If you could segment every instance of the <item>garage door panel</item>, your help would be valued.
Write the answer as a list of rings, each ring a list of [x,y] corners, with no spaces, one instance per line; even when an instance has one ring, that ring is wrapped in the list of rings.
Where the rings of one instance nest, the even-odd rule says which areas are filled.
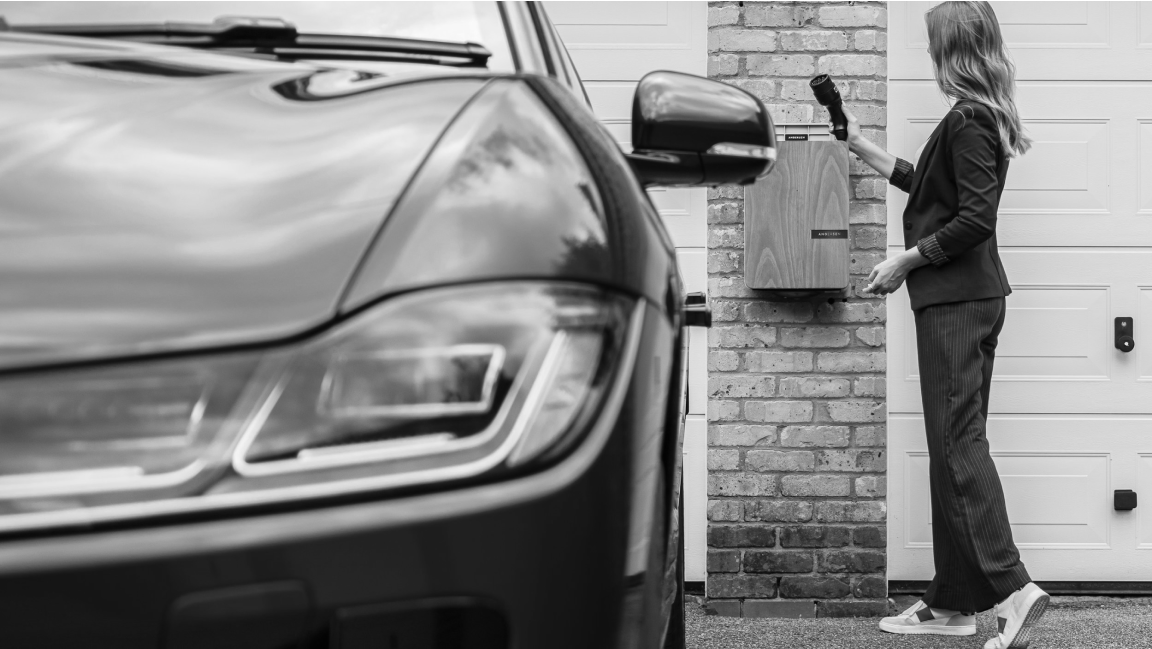
[[[1000,246],[1143,246],[1152,242],[1152,84],[1127,82],[1083,83],[1021,82],[1017,101],[1034,146],[1027,154],[1012,160],[1001,202],[997,232]],[[948,107],[931,81],[892,81],[890,95],[893,126],[890,137],[891,151],[912,161]],[[890,207],[889,244],[897,247],[903,244],[902,216],[907,195],[891,187],[888,193]]]
[[[1107,548],[1109,543],[1108,514],[1101,504],[1107,502],[1110,494],[1108,474],[1109,458],[1107,453],[1078,453],[1058,454],[1041,451],[994,452],[992,455],[1002,482],[1014,540],[1019,547],[1054,547]],[[907,480],[901,495],[904,501],[906,548],[932,548],[932,522],[931,513],[928,452],[923,449],[904,452]],[[919,432],[923,435],[923,421],[917,421]]]
[[[1137,549],[1148,551],[1152,549],[1152,508],[1146,506],[1142,508],[1138,507],[1132,512],[1137,520],[1136,543]],[[1131,487],[1136,490],[1138,494],[1152,495],[1152,444],[1147,452],[1138,454],[1135,484]]]
[[[632,148],[630,140],[631,135],[630,122],[625,122],[621,123],[607,120],[603,120],[603,125],[625,152],[630,152]]]
[[[1107,341],[1109,303],[1107,286],[1030,285],[1013,287],[1013,294],[1009,296],[1005,326],[1000,337],[996,359],[996,376],[998,380],[1105,380],[1109,379],[1110,357]]]
[[[632,103],[635,89],[637,84],[635,80],[630,81],[584,81],[584,86],[595,113],[602,121],[608,121],[630,123]]]
[[[1025,128],[1034,141],[1032,149],[1025,155],[1012,161],[1000,208],[1000,214],[1109,213],[1109,173],[1110,169],[1108,120],[1025,120]]]
[[[1108,511],[1105,506],[1109,500],[1109,453],[1056,453],[1049,451],[994,451],[992,455],[1002,482],[1014,540],[1021,549],[1033,547],[1071,546],[1085,548],[1109,548]]]
[[[1052,3],[1043,13],[1035,12],[1026,5],[1014,2],[997,2],[995,8],[998,19],[1005,33],[1005,38],[1015,47],[1030,40],[1038,40],[1063,43],[1072,42],[1086,28],[1094,27],[1098,29],[1101,22],[1107,19],[1105,8],[1097,6],[1090,12],[1089,2],[1069,2]],[[1063,27],[1064,31],[1058,34],[1050,30]],[[1041,40],[1036,37],[1041,34],[1045,35]]]
[[[707,228],[705,219],[701,216],[698,207],[706,203],[706,189],[698,188],[669,189],[664,188],[651,188],[648,193],[658,210],[675,246],[704,248],[707,244]]]
[[[1137,21],[1139,34],[1137,47],[1142,48],[1152,48],[1152,3],[1146,2],[1140,2],[1137,11]]]
[[[990,410],[997,413],[1152,413],[1152,285],[1152,249],[1127,249],[1119,253],[1105,249],[1050,249],[1002,248],[1000,253],[1014,292],[1006,298],[1008,311],[997,351]],[[891,412],[922,412],[914,321],[905,288],[890,296],[889,405]],[[1132,352],[1122,353],[1114,347],[1114,317],[1135,317],[1137,346]]]
[[[1055,417],[1044,415],[992,415],[987,426],[994,461],[1003,484],[1013,537],[1033,578],[1041,580],[1146,580],[1152,571],[1152,510],[1121,512],[1111,509],[1114,489],[1134,489],[1139,493],[1152,493],[1152,444],[1142,444],[1142,439],[1152,439],[1152,417],[1097,415]],[[923,421],[918,415],[896,414],[889,417],[889,441],[893,450],[889,483],[889,580],[929,580],[933,573],[927,451]]]
[[[1005,39],[1012,52],[1019,79],[1152,79],[1152,10],[1149,2],[1091,2],[991,2],[1001,23]],[[931,63],[927,56],[919,56],[927,46],[927,35],[923,15],[935,2],[903,2],[890,4],[891,59],[889,66],[891,79],[932,79]]]
[[[1112,346],[1105,333],[1109,331],[1109,286],[1035,285],[1013,285],[1013,294],[1006,299],[1008,310],[997,348],[994,382],[1109,380]],[[901,332],[906,331],[905,358],[896,367],[903,367],[904,382],[919,382],[919,376],[914,317],[909,309],[901,319]],[[916,402],[906,402],[902,399],[892,407],[898,411],[923,411],[918,407],[920,397],[917,389]],[[1000,388],[993,390],[1000,396]]]
[[[1134,310],[1134,340],[1138,342],[1134,349],[1127,353],[1128,361],[1134,364],[1137,368],[1139,382],[1152,382],[1152,285],[1138,286],[1138,296],[1137,305]]]
[[[1138,145],[1137,183],[1139,196],[1138,209],[1138,215],[1152,216],[1152,119],[1139,119],[1138,124],[1138,134],[1136,138]]]
[[[1057,48],[1099,48],[1110,46],[1108,5],[1100,2],[1053,2],[1041,13],[1023,3],[1017,2],[994,2],[994,8],[1001,23],[1004,37],[1009,46],[1015,50],[1030,48],[1050,49]]]
[[[1044,475],[1004,473],[1002,454],[994,457],[1000,469],[1000,475],[1006,495],[1006,507],[1013,526],[1022,529],[1017,542],[1026,543],[1068,541],[1067,536],[1077,536],[1076,531],[1063,528],[1089,527],[1096,523],[1095,541],[1106,541],[1106,530],[1100,523],[1099,508],[1089,508],[1090,495],[1098,499],[1107,495],[1102,487],[1104,480],[1091,480],[1091,466],[1073,467],[1055,475],[1046,475],[1059,470],[1048,467],[1030,467],[1006,471],[1042,470]],[[1090,458],[1075,458],[1082,464],[1090,464]],[[1047,458],[1033,456],[1029,459],[1042,461]]]
[[[706,576],[707,534],[706,523],[700,514],[706,511],[707,503],[707,418],[703,415],[690,415],[686,418],[682,459],[683,463],[683,486],[685,517],[684,541],[685,547],[685,578],[689,581],[702,581]]]
[[[1040,12],[1022,2],[992,2],[1006,42],[1013,50],[1028,47],[1102,47],[1108,44],[1108,8],[1106,4],[1097,2],[1050,2],[1045,10]],[[893,3],[893,11],[903,11],[903,19],[910,26],[906,32],[905,47],[925,49],[928,45],[927,30],[922,15],[937,2]]]
[[[1152,579],[1152,508],[1120,513],[1112,509],[1112,491],[1129,488],[1152,495],[1152,82],[1152,2],[994,3],[1017,68],[1017,105],[1035,147],[1012,162],[996,225],[1000,254],[1013,289],[998,351],[989,407],[988,440],[1003,483],[1013,534],[1033,578],[1057,581],[1123,581]],[[889,311],[890,579],[928,579],[933,575],[927,495],[927,470],[913,319],[904,290],[890,297]],[[890,5],[890,145],[895,154],[911,159],[929,135],[924,122],[936,122],[948,108],[935,88],[923,24],[926,3],[896,5]],[[904,194],[889,190],[889,253],[902,251]],[[1114,349],[1114,317],[1135,317],[1137,347],[1127,354]]]
[[[589,11],[578,2],[561,1],[547,3],[548,12],[553,21],[573,26],[589,26],[598,25],[606,27],[624,25],[641,26],[663,26],[667,24],[668,18],[667,4],[662,2],[619,1],[602,4],[597,11]]]
[[[602,2],[590,7],[580,2],[548,2],[546,8],[562,37],[583,80],[607,80],[636,81],[635,70],[671,69],[703,75],[706,62],[701,53],[706,51],[707,34],[704,2]],[[626,56],[628,60],[622,64],[621,56]]]
[[[905,539],[904,548],[932,548],[932,541],[929,457],[926,449],[908,450],[903,453],[903,464],[905,468],[905,482],[899,495],[903,501],[903,506]],[[894,507],[895,503],[889,502],[890,512]],[[890,488],[889,493],[895,497],[894,490]],[[921,437],[923,437],[923,426],[921,422]],[[897,431],[893,429],[890,434]],[[895,422],[890,422],[891,427]]]

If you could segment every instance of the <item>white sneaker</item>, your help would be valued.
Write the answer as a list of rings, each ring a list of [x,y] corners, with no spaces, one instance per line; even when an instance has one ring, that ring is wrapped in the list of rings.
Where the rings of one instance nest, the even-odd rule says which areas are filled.
[[[964,636],[976,634],[976,616],[972,614],[968,615],[961,612],[927,607],[921,600],[896,617],[883,617],[878,626],[883,631],[900,634],[927,634]]]
[[[1049,602],[1049,595],[1043,591],[1034,582],[1030,582],[994,607],[998,629],[998,635],[992,638],[984,645],[984,649],[1025,649],[1029,646],[1031,628],[1042,616]]]

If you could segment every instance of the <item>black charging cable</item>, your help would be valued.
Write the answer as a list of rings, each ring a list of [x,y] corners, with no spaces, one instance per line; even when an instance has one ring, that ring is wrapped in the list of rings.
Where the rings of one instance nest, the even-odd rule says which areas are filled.
[[[842,141],[847,139],[847,119],[842,110],[842,98],[832,78],[826,74],[815,76],[809,83],[817,101],[828,109],[832,123],[832,132],[835,138]]]

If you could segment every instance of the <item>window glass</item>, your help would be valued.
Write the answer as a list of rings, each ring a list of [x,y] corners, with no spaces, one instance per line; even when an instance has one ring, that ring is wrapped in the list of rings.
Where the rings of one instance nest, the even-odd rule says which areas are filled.
[[[534,18],[526,3],[514,2],[508,2],[504,6],[508,21],[508,30],[516,52],[519,57],[520,71],[528,73],[547,74],[546,66],[540,41],[536,32]]]
[[[576,96],[591,105],[576,69],[566,48],[557,30],[544,11],[543,5],[539,5],[540,9],[540,18],[548,31],[550,55],[555,63],[557,79],[568,86]]]

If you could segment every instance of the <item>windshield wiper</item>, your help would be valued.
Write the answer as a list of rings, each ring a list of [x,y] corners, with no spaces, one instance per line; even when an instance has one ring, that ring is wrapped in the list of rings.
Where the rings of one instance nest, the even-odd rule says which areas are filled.
[[[292,24],[277,18],[221,17],[210,23],[183,23],[179,22],[124,24],[83,24],[7,25],[8,30],[18,32],[126,40],[136,42],[206,49],[228,49],[271,55],[284,59],[372,59],[414,61],[483,68],[492,54],[481,45],[470,42],[452,42],[376,36],[300,33]]]

